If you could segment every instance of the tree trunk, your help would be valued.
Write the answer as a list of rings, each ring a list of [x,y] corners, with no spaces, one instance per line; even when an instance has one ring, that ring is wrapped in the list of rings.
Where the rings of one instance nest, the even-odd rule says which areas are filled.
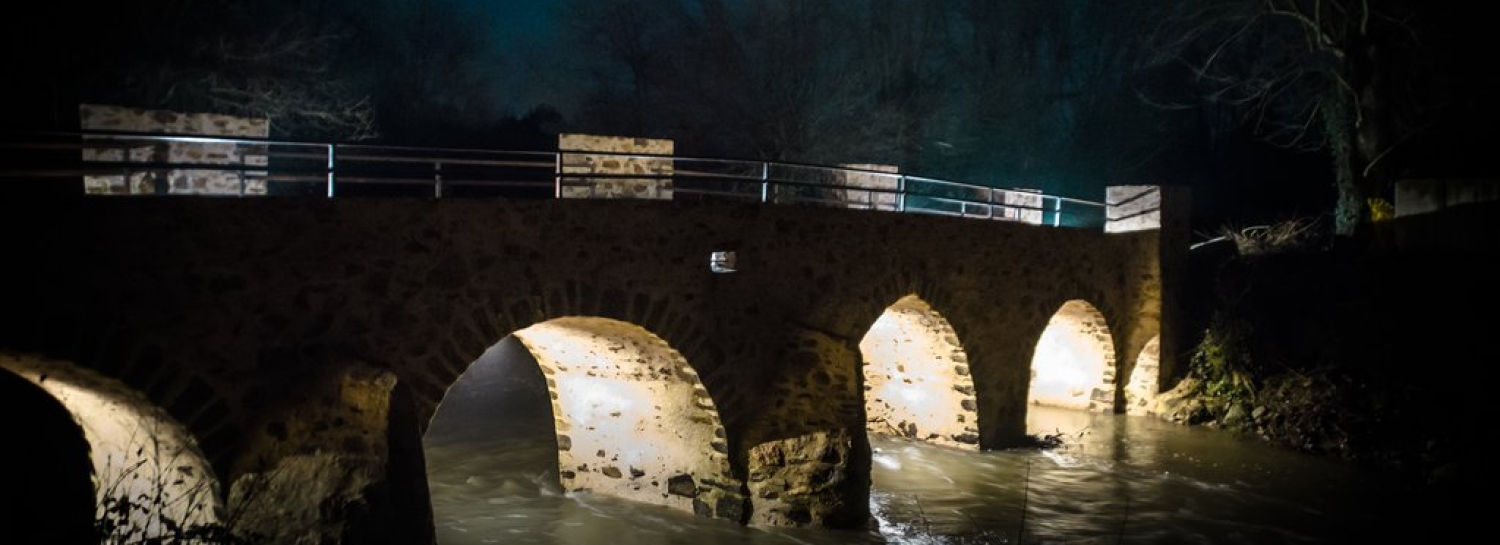
[[[1340,90],[1334,90],[1327,100],[1323,116],[1330,150],[1334,163],[1337,198],[1335,205],[1335,234],[1341,237],[1351,237],[1368,216],[1365,205],[1365,192],[1361,183],[1354,142],[1356,131],[1354,116],[1348,95]]]
[[[1336,205],[1336,235],[1349,237],[1372,219],[1369,199],[1377,197],[1387,198],[1389,190],[1382,174],[1373,164],[1389,146],[1388,109],[1383,99],[1376,48],[1366,36],[1356,34],[1344,48],[1345,58],[1341,84],[1336,82],[1327,99],[1324,119],[1331,152],[1334,158],[1338,201]]]

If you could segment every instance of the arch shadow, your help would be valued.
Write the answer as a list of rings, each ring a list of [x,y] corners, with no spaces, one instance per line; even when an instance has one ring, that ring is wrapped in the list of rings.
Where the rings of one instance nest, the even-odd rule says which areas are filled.
[[[93,476],[92,491],[94,498],[93,525],[104,542],[168,540],[223,531],[224,510],[218,477],[199,449],[196,438],[182,425],[140,393],[117,381],[68,362],[0,353],[0,368],[34,385],[61,405],[76,423],[88,448],[88,457]]]
[[[724,427],[713,399],[686,357],[653,332],[630,322],[594,316],[564,316],[534,323],[503,338],[452,383],[427,428],[434,438],[452,432],[455,425],[438,420],[455,417],[458,405],[482,403],[506,380],[529,382],[534,388],[544,388],[547,426],[553,434],[552,450],[556,465],[530,458],[530,471],[537,472],[524,493],[589,493],[610,496],[704,515],[739,520],[745,512],[744,483],[731,469]],[[496,376],[500,367],[519,376]],[[530,411],[538,409],[534,399]]]

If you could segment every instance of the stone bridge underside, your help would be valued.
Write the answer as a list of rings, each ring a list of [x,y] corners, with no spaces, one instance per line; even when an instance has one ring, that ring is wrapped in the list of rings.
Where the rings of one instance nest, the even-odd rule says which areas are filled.
[[[639,395],[658,395],[685,424],[656,427],[700,430],[675,434],[692,452],[657,456],[636,466],[653,473],[628,493],[665,498],[661,503],[746,523],[857,528],[868,522],[869,454],[861,341],[892,305],[940,314],[953,366],[961,365],[973,420],[944,433],[992,449],[1023,441],[1034,348],[1053,315],[1068,301],[1088,301],[1107,321],[1120,377],[1127,377],[1142,349],[1162,332],[1161,231],[1121,233],[840,209],[636,201],[172,199],[133,198],[27,203],[5,212],[5,320],[0,349],[16,358],[66,362],[136,389],[188,430],[215,473],[231,513],[238,501],[312,513],[299,522],[263,515],[280,533],[407,536],[414,542],[432,539],[420,437],[446,390],[483,351],[505,337],[539,324],[594,330],[607,360],[609,337],[648,339],[661,368],[638,370],[619,360],[587,363],[609,373],[563,374],[540,329],[519,334],[547,371],[561,438],[582,450],[567,456],[592,458],[596,447],[577,423],[579,392],[594,380],[656,380]],[[572,477],[596,490],[635,473],[623,464],[591,464],[597,474]],[[735,251],[737,273],[711,273],[708,259],[714,251]],[[336,482],[311,491],[287,485],[333,474]],[[316,514],[332,497],[348,505],[332,520]],[[1159,351],[1162,379],[1173,375],[1166,335]],[[1112,406],[1126,406],[1122,388]]]

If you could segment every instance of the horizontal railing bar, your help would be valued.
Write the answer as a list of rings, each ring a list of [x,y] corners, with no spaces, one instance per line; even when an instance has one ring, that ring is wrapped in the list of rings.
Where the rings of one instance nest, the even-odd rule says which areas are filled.
[[[461,179],[444,176],[442,182],[444,186],[479,186],[502,187],[519,187],[523,186],[546,187],[553,187],[555,183],[551,180],[542,181],[537,180],[503,179],[485,179],[475,178]],[[426,181],[431,184],[433,180],[430,179]]]
[[[64,132],[36,133],[62,137],[80,137],[85,139],[106,140],[134,140],[203,143],[236,143],[256,145],[297,145],[302,146],[325,147],[335,144],[301,141],[290,141],[238,136],[217,136],[163,133],[143,133],[124,131],[92,130],[85,132]]]
[[[578,150],[540,151],[516,150],[493,150],[466,148],[433,148],[405,146],[340,143],[334,144],[237,137],[144,133],[117,131],[94,131],[85,133],[48,133],[61,136],[98,137],[113,139],[133,139],[212,143],[216,142],[324,147],[333,144],[338,150],[355,149],[380,150],[465,152],[491,154],[497,153],[531,155],[551,157],[557,154],[589,155],[681,161],[693,161],[755,165],[765,163],[784,168],[800,168],[834,172],[852,172],[974,189],[1039,195],[1045,199],[1053,199],[1079,204],[1104,207],[1106,203],[1052,195],[1015,188],[1001,188],[856,167],[819,165],[791,162],[773,162],[739,159],[711,158],[657,154]],[[530,166],[551,166],[538,163]]]
[[[510,161],[475,159],[443,158],[413,158],[369,156],[355,156],[339,155],[338,159],[342,161],[376,162],[387,163],[400,163],[418,165],[430,165],[436,163],[440,163],[444,165],[472,165],[495,166],[540,167],[545,167],[549,173],[553,170],[554,163],[550,161]]]
[[[212,171],[235,172],[262,172],[274,169],[284,171],[327,172],[327,169],[309,168],[294,169],[276,168],[268,165],[244,163],[171,163],[149,162],[91,161],[79,161],[84,166],[74,167],[73,172],[82,172],[86,174],[98,174],[102,175],[152,171]],[[7,175],[21,171],[0,170],[0,175]]]
[[[680,193],[692,195],[713,195],[729,197],[742,197],[746,199],[759,200],[759,193],[748,193],[729,191],[694,188],[673,188],[674,194]]]
[[[441,187],[493,188],[587,187],[592,181],[613,179],[672,180],[674,195],[704,198],[718,197],[767,202],[819,204],[862,209],[904,211],[952,216],[1016,220],[1016,212],[1040,213],[1045,222],[1057,225],[1057,218],[1072,217],[1094,222],[1092,214],[1080,214],[1074,206],[1103,209],[1106,203],[1047,194],[1035,190],[987,186],[853,166],[584,150],[541,151],[419,147],[375,144],[302,142],[258,138],[105,131],[58,133],[23,133],[32,140],[15,141],[16,133],[0,133],[0,150],[80,151],[79,156],[67,159],[57,154],[35,154],[35,159],[19,161],[15,170],[0,170],[0,177],[45,178],[75,176],[115,177],[170,171],[222,172],[260,182],[326,184],[331,198],[339,185],[435,186],[437,198],[444,196]],[[236,144],[239,162],[175,162],[156,158],[149,143]],[[565,164],[569,155],[662,161],[669,168],[664,172],[628,173],[571,172],[579,167]],[[851,173],[881,180],[880,187],[857,185]],[[150,161],[130,161],[131,154],[145,152]],[[107,160],[89,159],[89,153],[122,158]],[[62,168],[36,168],[49,162]],[[41,136],[50,136],[57,141],[39,141]]]
[[[360,144],[335,144],[340,152],[348,150],[374,150],[430,152],[461,153],[496,154],[533,155],[551,157],[562,152],[529,150],[504,150],[469,148],[436,148],[384,145]]]
[[[431,178],[410,178],[388,177],[362,177],[340,176],[336,179],[339,184],[358,184],[381,185],[432,185],[435,181]]]
[[[1104,208],[1108,206],[1106,203],[1073,198],[1058,196],[1046,196],[1048,198],[1060,201],[1095,207]]]
[[[142,170],[264,170],[268,168],[287,169],[277,165],[249,163],[216,163],[140,161],[106,161],[87,159],[75,159],[80,163],[94,166],[90,168],[124,168]],[[547,168],[546,172],[550,175],[552,171],[552,162],[510,161],[470,159],[413,159],[366,156],[342,156],[338,159],[344,162],[366,162],[397,163],[429,166],[434,163],[459,166],[497,166],[531,168]],[[322,161],[326,159],[326,154],[302,154],[258,153],[251,156],[261,159],[275,159],[296,158]]]
[[[7,176],[33,177],[93,175],[100,176],[123,175],[155,170],[205,170],[249,173],[257,178],[278,181],[302,179],[314,182],[327,182],[323,175],[296,176],[283,173],[270,175],[265,165],[160,163],[124,163],[125,167],[106,164],[97,168],[62,171],[0,171]],[[853,191],[870,194],[902,195],[898,190],[784,180],[767,180],[773,185],[780,187],[798,187],[830,190]],[[904,195],[921,197],[933,201],[961,205],[968,205],[1048,212],[1046,206],[1035,206],[1019,203],[995,203],[908,192]],[[344,175],[337,179],[342,183],[403,185],[430,184],[435,181],[429,177],[356,176]],[[672,175],[632,174],[590,174],[563,176],[564,183],[576,186],[586,185],[589,178],[673,179]],[[444,184],[461,184],[485,183],[496,185],[512,183],[545,186],[552,182],[508,180],[490,180],[474,178],[456,179],[444,177]],[[847,200],[788,195],[781,198],[804,202],[828,202],[851,203]],[[732,177],[719,177],[728,183],[744,183],[750,178]],[[733,192],[720,191],[715,193],[740,195]],[[318,169],[305,169],[310,172],[318,172]],[[711,193],[706,190],[698,190],[699,193]],[[714,177],[707,177],[712,182]]]
[[[327,184],[327,179],[326,175],[308,176],[286,175],[270,174],[260,178],[268,181],[281,182],[298,182],[305,181],[323,184]]]
[[[721,173],[714,173],[702,171],[680,170],[676,170],[676,177],[687,177],[709,179],[714,179],[721,178],[739,180],[752,180],[757,182],[762,181],[758,173],[744,175],[740,175]]]
[[[936,201],[953,203],[961,205],[966,205],[996,207],[1011,209],[1025,210],[1048,211],[1045,206],[1033,206],[1021,204],[994,203],[988,202],[972,201],[943,197],[918,195]]]

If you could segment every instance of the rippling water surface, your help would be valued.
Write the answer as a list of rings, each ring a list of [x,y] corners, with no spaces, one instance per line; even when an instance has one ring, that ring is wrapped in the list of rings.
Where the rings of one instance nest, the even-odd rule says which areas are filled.
[[[428,438],[426,455],[438,538],[441,545],[493,543],[577,544],[680,544],[989,543],[1184,543],[1279,544],[1376,542],[1409,532],[1421,533],[1401,491],[1342,464],[1280,450],[1213,430],[1179,426],[1150,418],[1033,408],[1029,425],[1034,435],[1059,434],[1065,443],[1058,449],[969,452],[880,437],[872,438],[873,462],[871,510],[876,522],[869,531],[796,530],[746,527],[658,507],[584,494],[563,494],[557,485],[555,452],[550,430],[492,427],[484,433]]]

